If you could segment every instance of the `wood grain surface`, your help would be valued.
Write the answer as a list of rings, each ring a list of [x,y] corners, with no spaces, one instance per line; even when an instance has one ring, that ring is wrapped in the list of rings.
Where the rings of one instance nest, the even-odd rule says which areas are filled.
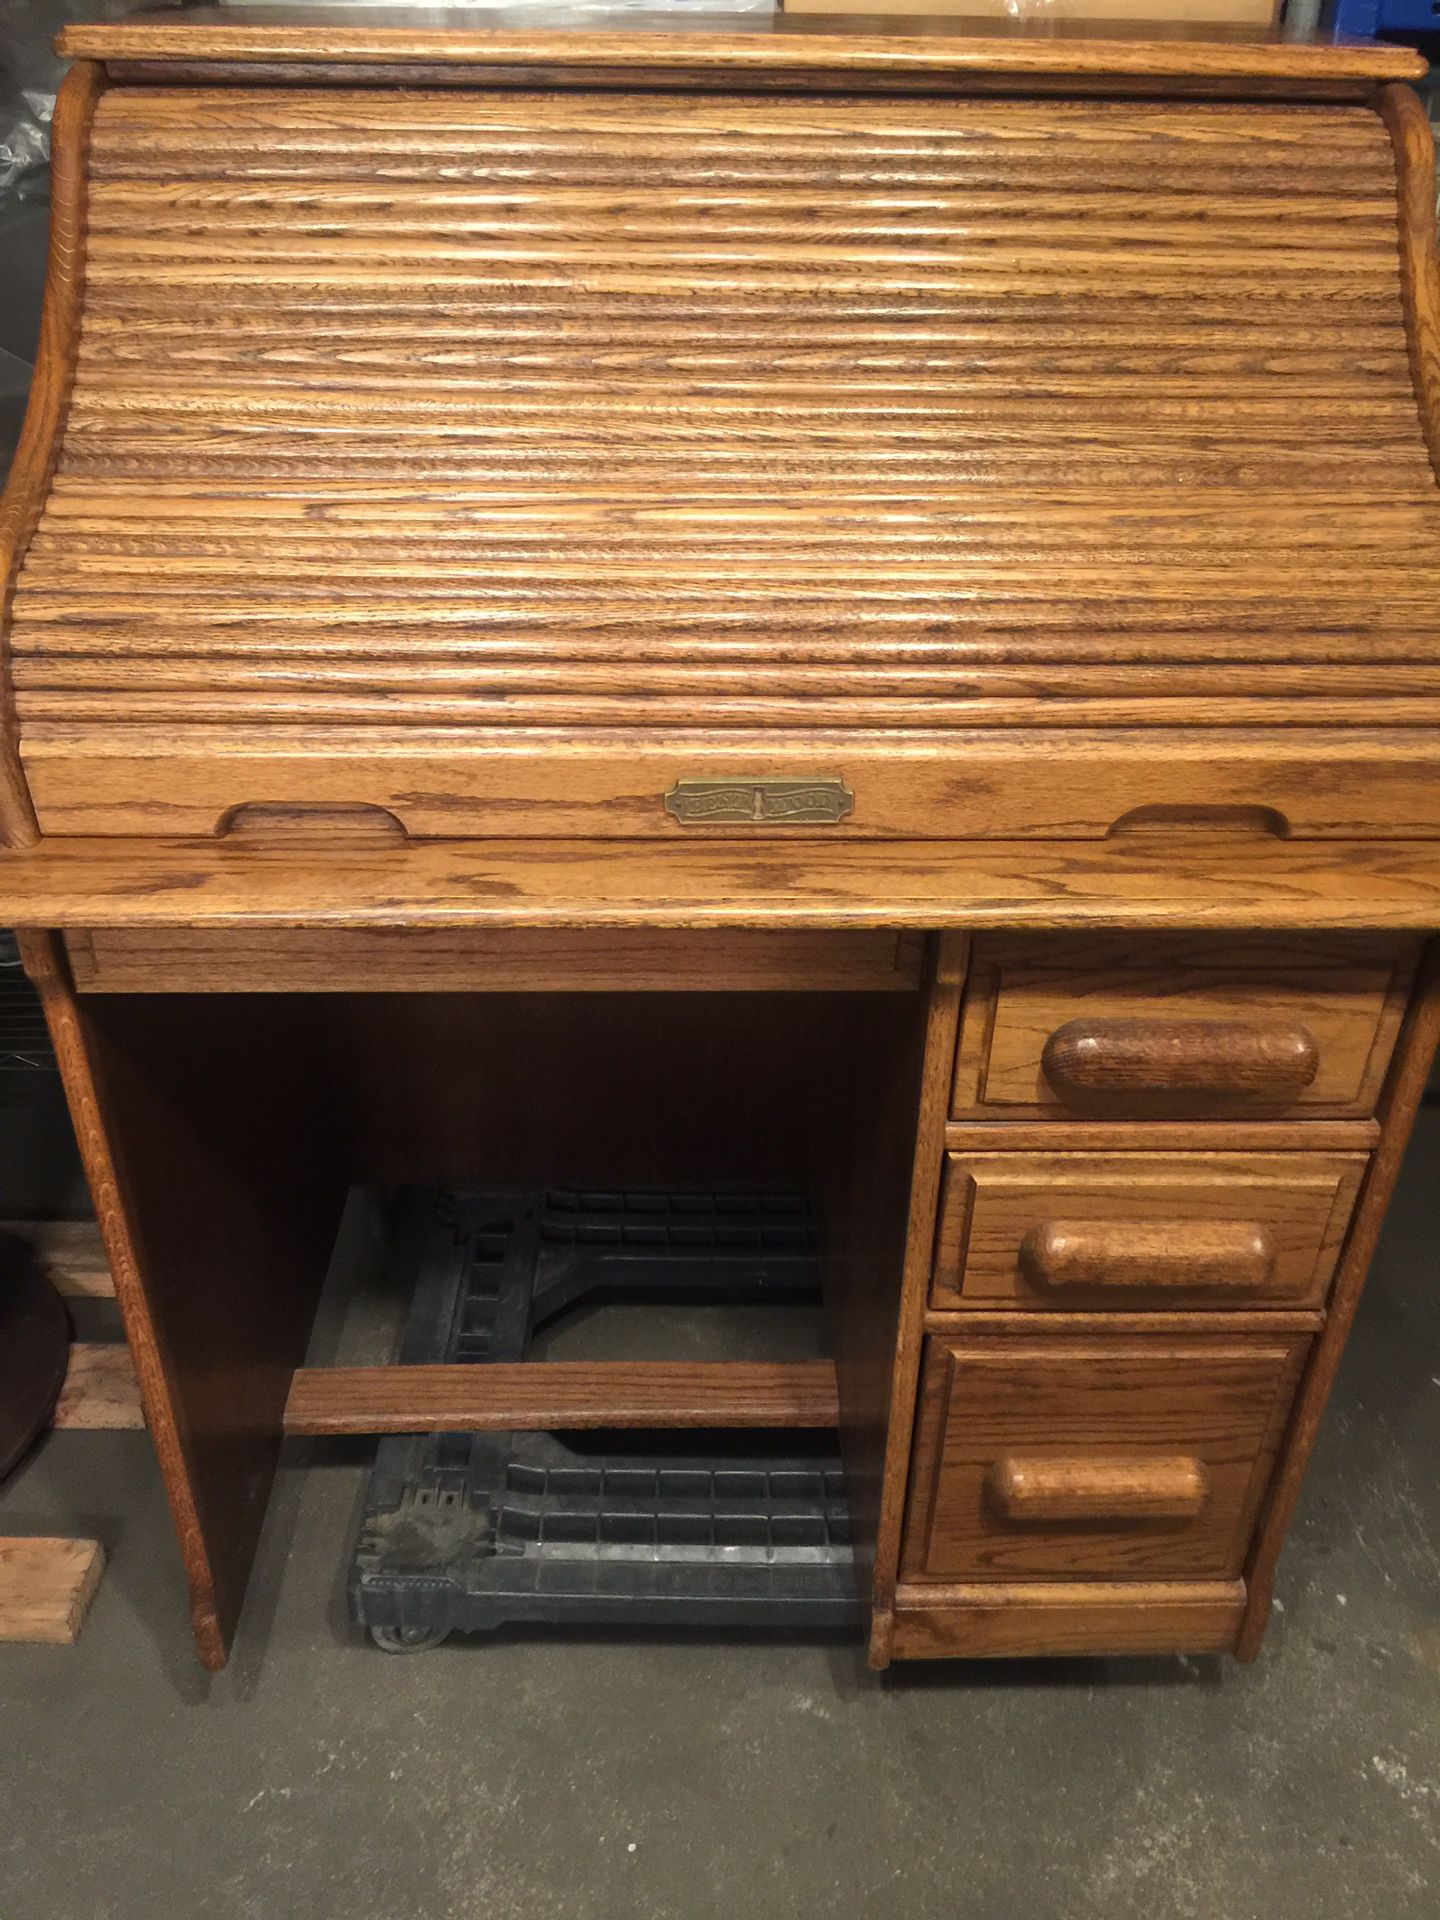
[[[101,1545],[95,1540],[45,1537],[0,1538],[0,1641],[66,1645],[75,1642],[104,1571],[105,1555]]]
[[[903,1583],[898,1592],[894,1637],[895,1655],[905,1658],[1220,1653],[1232,1650],[1245,1602],[1244,1581],[1083,1581],[1059,1582]]]
[[[848,1279],[848,1315],[837,1321],[842,1409],[841,1434],[849,1494],[857,1509],[862,1594],[872,1605],[869,1663],[882,1670],[890,1661],[894,1593],[907,1498],[911,1436],[924,1343],[923,1310],[933,1259],[948,1086],[969,943],[964,935],[946,934],[936,940],[909,1111],[897,1102],[899,1055],[885,1112],[883,1139],[869,1149],[876,1162],[899,1160],[902,1140],[909,1163],[896,1166],[901,1237],[898,1259],[879,1257],[884,1219],[873,1181],[852,1181],[861,1208],[852,1207],[848,1225],[859,1245],[842,1264]],[[864,1139],[864,1120],[857,1114],[850,1131]],[[869,1224],[854,1216],[863,1209],[881,1216]],[[868,1103],[872,1114],[882,1109],[874,1093]]]
[[[967,983],[952,1112],[956,1118],[1156,1118],[1368,1115],[1375,1106],[1405,1009],[1420,949],[1414,941],[1358,937],[1325,941],[1159,936],[1141,945],[1108,935],[1020,939],[997,933],[977,940]]]
[[[344,1195],[338,1128],[326,1105],[314,1023],[303,1018],[304,1002],[199,995],[183,1003],[144,995],[76,998],[58,939],[22,931],[21,955],[41,994],[124,1323],[142,1403],[179,1535],[198,1650],[211,1671],[226,1664],[281,1444],[281,1417],[293,1370],[302,1362]]]
[[[41,995],[81,1159],[125,1325],[143,1407],[162,1472],[190,1588],[191,1617],[201,1661],[212,1670],[224,1664],[241,1594],[233,1590],[221,1624],[215,1559],[224,1560],[223,1545],[207,1535],[202,1491],[191,1472],[195,1443],[184,1421],[181,1377],[160,1328],[166,1319],[163,1292],[152,1298],[142,1270],[135,1208],[124,1191],[113,1127],[96,1074],[91,1037],[70,986],[59,941],[43,932],[21,929],[19,943],[26,970]]]
[[[469,992],[566,991],[574,993],[840,991],[914,992],[920,985],[926,936],[918,932],[749,930],[563,929],[431,930],[409,927],[389,929],[86,930],[69,935],[66,944],[76,988],[82,992]]]
[[[1302,844],[1261,840],[1127,835],[1099,843],[847,843],[807,838],[755,846],[700,841],[628,845],[577,841],[435,842],[317,850],[234,846],[224,841],[52,840],[0,862],[0,924],[44,927],[161,929],[358,928],[692,928],[1131,929],[1427,930],[1440,924],[1440,851],[1422,841]]]
[[[269,804],[380,805],[418,838],[673,838],[795,843],[803,829],[779,824],[680,826],[665,808],[665,796],[680,779],[845,781],[857,797],[854,812],[827,830],[832,838],[1092,840],[1128,832],[1137,816],[1175,817],[1189,801],[1221,833],[1237,814],[1270,815],[1293,840],[1440,839],[1440,740],[1434,727],[1359,724],[1086,727],[1055,725],[819,730],[715,726],[621,731],[570,727],[349,729],[315,732],[278,723],[252,729],[163,729],[117,722],[74,732],[37,723],[26,732],[25,772],[48,835],[191,836],[225,831],[238,793],[271,795]]]
[[[1380,91],[1380,109],[1394,148],[1398,187],[1401,282],[1411,366],[1432,466],[1440,478],[1440,252],[1437,248],[1435,189],[1435,144],[1426,110],[1412,87],[1389,84]]]
[[[1103,1318],[1090,1311],[1058,1311],[1040,1318],[1024,1305],[1009,1309],[979,1309],[968,1313],[926,1312],[924,1323],[927,1333],[948,1341],[961,1343],[978,1334],[1012,1335],[1016,1337],[1109,1334],[1142,1336],[1161,1350],[1169,1335],[1314,1334],[1324,1326],[1327,1317],[1321,1309],[1278,1310],[1268,1307],[1257,1309],[1232,1306],[1217,1314],[1213,1307],[1182,1309],[1157,1308],[1134,1311],[1105,1310]]]
[[[1422,581],[1440,561],[1440,527],[1404,328],[1393,143],[1370,108],[1221,103],[322,90],[113,87],[98,101],[90,144],[84,326],[56,476],[18,581],[11,644],[23,763],[48,832],[211,832],[239,805],[371,803],[420,834],[680,834],[661,797],[682,776],[846,777],[857,803],[836,835],[1095,835],[1156,804],[1267,810],[1297,835],[1440,831],[1440,619]]]
[[[1168,1455],[1145,1451],[1076,1454],[1032,1449],[1000,1455],[987,1473],[986,1494],[997,1515],[1010,1525],[1124,1525],[1132,1523],[1182,1524],[1200,1517],[1210,1496],[1209,1474],[1202,1460],[1191,1454]]]
[[[1207,1119],[1070,1120],[1061,1137],[1048,1121],[992,1120],[952,1123],[946,1130],[946,1147],[960,1153],[1001,1151],[1051,1153],[1062,1143],[1066,1151],[1084,1154],[1144,1151],[1160,1153],[1213,1152],[1256,1153],[1298,1151],[1325,1153],[1367,1153],[1379,1143],[1381,1128],[1375,1117],[1344,1120],[1230,1118],[1219,1124]]]
[[[51,1421],[55,1428],[93,1431],[143,1429],[145,1420],[135,1368],[130,1351],[122,1341],[92,1343],[80,1341],[72,1345],[66,1378]]]
[[[1163,1013],[1115,1018],[1080,1016],[1051,1031],[1042,1050],[1042,1073],[1060,1100],[1074,1111],[1136,1110],[1142,1105],[1173,1109],[1188,1100],[1290,1104],[1302,1097],[1318,1075],[1320,1047],[1310,1029],[1298,1020],[1268,1016],[1258,1009],[1250,1019],[1171,1019]]]
[[[936,1309],[1032,1308],[1051,1314],[1092,1307],[1165,1309],[1191,1305],[1318,1305],[1324,1301],[1367,1160],[1363,1154],[1198,1152],[1192,1153],[1115,1152],[1003,1153],[947,1154],[931,1304]]]
[[[286,1433],[316,1435],[632,1427],[830,1428],[839,1422],[834,1366],[828,1362],[526,1362],[513,1364],[306,1368],[296,1371],[285,1414]]]
[[[1232,1579],[1240,1573],[1309,1341],[1274,1337],[1114,1337],[1097,1316],[1090,1336],[932,1339],[927,1350],[903,1568],[905,1578],[1183,1577]],[[1111,1514],[1016,1520],[1001,1498],[1015,1478],[1006,1463],[1033,1454],[1047,1460],[1049,1477],[1079,1485],[1097,1462],[1109,1473],[1122,1453],[1129,1463],[1127,1486],[1140,1488],[1143,1461],[1161,1462],[1168,1482],[1181,1455],[1206,1477],[1206,1497],[1166,1523],[1122,1501],[1117,1483]]]
[[[834,21],[768,13],[750,17],[647,11],[588,30],[516,29],[514,13],[466,13],[405,7],[327,7],[325,16],[281,5],[246,8],[246,18],[213,6],[188,7],[183,22],[162,11],[121,22],[68,24],[59,37],[61,54],[124,62],[243,64],[396,69],[407,64],[512,71],[530,68],[670,73],[679,67],[694,76],[807,77],[812,85],[828,76],[871,72],[910,82],[929,73],[967,77],[1008,76],[1031,84],[1047,77],[1161,80],[1175,84],[1212,79],[1231,86],[1421,78],[1426,67],[1410,48],[1279,36],[1276,32],[1192,23],[949,20],[912,16],[900,21],[866,20],[863,30],[837,29]]]
[[[1061,1217],[1028,1229],[1020,1245],[1020,1267],[1032,1284],[1041,1289],[1064,1293],[1107,1286],[1154,1286],[1161,1291],[1261,1291],[1274,1271],[1276,1248],[1268,1228],[1248,1221],[1176,1221],[1164,1218],[1097,1225],[1088,1220]]]

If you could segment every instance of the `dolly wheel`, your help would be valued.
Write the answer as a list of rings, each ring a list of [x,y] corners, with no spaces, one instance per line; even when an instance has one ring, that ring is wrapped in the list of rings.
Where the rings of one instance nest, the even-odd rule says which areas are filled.
[[[371,1639],[378,1648],[388,1653],[399,1654],[423,1652],[439,1646],[450,1636],[447,1628],[399,1628],[373,1624],[369,1630]]]

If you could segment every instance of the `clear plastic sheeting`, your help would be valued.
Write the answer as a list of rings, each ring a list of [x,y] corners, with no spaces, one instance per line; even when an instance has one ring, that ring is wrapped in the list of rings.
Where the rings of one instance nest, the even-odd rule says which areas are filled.
[[[469,24],[464,15],[484,15],[484,24],[498,28],[539,25],[560,30],[583,27],[605,17],[641,14],[655,15],[658,24],[666,13],[774,15],[778,10],[774,0],[572,0],[560,6],[553,0],[511,0],[510,6],[498,7],[490,0],[446,0],[444,24],[459,27]],[[292,15],[310,12],[321,16],[338,6],[352,12],[374,6],[393,13],[410,7],[434,16],[433,0],[292,0],[287,12]],[[228,0],[228,11],[240,15],[255,7],[270,7],[275,0]]]
[[[134,0],[0,0],[0,214],[18,202],[44,199],[48,184],[49,136],[55,96],[65,65],[54,53],[53,44],[57,33],[71,21],[117,18],[134,10]]]
[[[54,107],[54,94],[24,88],[18,95],[18,110],[11,107],[0,127],[0,197],[19,196],[42,182],[49,155],[49,129]]]

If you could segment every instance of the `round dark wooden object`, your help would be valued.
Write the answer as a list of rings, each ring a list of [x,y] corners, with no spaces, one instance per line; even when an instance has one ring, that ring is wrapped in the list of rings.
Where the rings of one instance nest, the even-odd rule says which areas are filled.
[[[50,1418],[65,1378],[71,1334],[67,1311],[58,1293],[44,1276],[31,1246],[13,1234],[0,1234],[0,1483],[10,1474]]]

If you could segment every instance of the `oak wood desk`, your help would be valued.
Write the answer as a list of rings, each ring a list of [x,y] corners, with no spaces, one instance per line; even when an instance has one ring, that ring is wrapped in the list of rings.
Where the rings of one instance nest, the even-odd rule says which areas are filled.
[[[6,517],[1,907],[43,992],[185,1554],[202,1659],[225,1661],[282,1434],[636,1424],[841,1426],[877,1664],[914,1655],[1257,1649],[1281,1546],[1435,1043],[1440,1008],[1424,943],[1440,925],[1440,408],[1431,147],[1408,50],[1225,38],[691,21],[587,33],[205,10],[66,31],[43,353]],[[805,1179],[823,1203],[833,1363],[306,1370],[315,1300],[349,1182]]]

